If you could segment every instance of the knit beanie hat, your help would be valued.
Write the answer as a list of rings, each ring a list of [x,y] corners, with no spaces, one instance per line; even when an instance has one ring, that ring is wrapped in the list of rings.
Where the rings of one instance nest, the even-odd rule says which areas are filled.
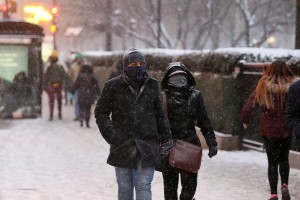
[[[79,52],[78,51],[75,55],[75,59],[78,58],[79,59],[83,59],[83,55]]]
[[[124,54],[123,59],[123,67],[127,67],[130,63],[135,62],[144,62],[146,66],[145,56],[144,58],[144,56],[141,52],[134,48],[132,48],[128,49]]]
[[[58,58],[58,51],[57,50],[53,50],[51,54],[51,57],[56,58]]]

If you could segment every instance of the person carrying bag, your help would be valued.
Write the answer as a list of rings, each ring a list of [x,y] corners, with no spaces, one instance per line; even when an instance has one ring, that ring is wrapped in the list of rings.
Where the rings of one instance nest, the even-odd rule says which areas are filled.
[[[196,192],[198,171],[201,164],[202,151],[199,139],[196,133],[195,124],[201,129],[209,148],[209,156],[210,158],[216,155],[218,150],[217,146],[216,137],[207,114],[203,99],[200,91],[194,89],[196,81],[190,71],[180,62],[169,63],[161,83],[161,87],[163,91],[163,98],[165,113],[169,120],[170,127],[175,144],[169,144],[170,155],[165,154],[162,158],[162,163],[166,164],[162,169],[164,184],[164,194],[165,200],[177,200],[178,196],[177,192],[179,179],[180,174],[182,189],[180,195],[180,200],[192,200]],[[165,145],[161,148],[167,148]],[[189,153],[193,153],[194,157]]]

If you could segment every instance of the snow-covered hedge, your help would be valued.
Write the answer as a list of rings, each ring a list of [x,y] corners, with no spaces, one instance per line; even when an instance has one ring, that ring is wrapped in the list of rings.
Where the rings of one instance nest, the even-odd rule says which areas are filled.
[[[271,62],[279,57],[287,60],[287,63],[295,69],[300,69],[300,50],[257,48],[221,48],[213,51],[205,50],[201,51],[191,50],[181,50],[159,49],[140,49],[145,54],[147,63],[149,68],[155,70],[164,70],[167,66],[169,62],[176,61],[181,61],[189,68],[193,71],[206,72],[225,74],[230,74],[233,72],[233,68],[242,60],[248,62]],[[123,51],[105,52],[100,51],[98,52],[90,52],[83,52],[84,56],[95,66],[112,66],[117,59],[122,59]]]
[[[274,49],[250,48],[224,48],[211,51],[174,50],[164,49],[140,49],[145,54],[147,63],[150,69],[151,76],[161,80],[163,72],[170,62],[175,61],[181,61],[194,72],[197,83],[195,87],[201,91],[212,123],[215,130],[227,134],[238,134],[245,132],[242,128],[239,118],[239,114],[243,104],[248,95],[254,88],[260,76],[256,76],[244,78],[233,76],[234,67],[241,61],[250,62],[271,62],[277,58],[282,58],[287,59],[287,63],[297,71],[300,69],[300,50]],[[83,52],[84,57],[93,64],[101,87],[112,72],[117,68],[122,71],[122,65],[116,64],[118,60],[121,63],[124,51],[117,51],[113,52]],[[258,133],[257,121],[256,119],[249,123],[249,131],[255,140],[259,138]]]

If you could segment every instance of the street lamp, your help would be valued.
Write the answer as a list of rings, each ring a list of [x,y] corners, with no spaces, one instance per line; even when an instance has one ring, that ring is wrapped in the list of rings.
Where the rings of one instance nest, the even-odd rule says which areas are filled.
[[[268,47],[272,47],[273,49],[275,42],[276,44],[276,38],[273,36],[269,36],[271,37],[267,38],[267,41]]]

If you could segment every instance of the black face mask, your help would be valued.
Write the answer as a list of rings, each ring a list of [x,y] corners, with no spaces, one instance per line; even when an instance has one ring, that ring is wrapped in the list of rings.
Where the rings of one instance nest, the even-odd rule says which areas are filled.
[[[178,74],[178,75],[171,76],[168,80],[168,84],[174,87],[180,88],[188,86],[187,85],[187,80],[185,76],[183,75]]]
[[[146,71],[145,66],[137,66],[135,67],[127,67],[124,69],[125,73],[128,78],[130,82],[139,83],[143,83],[145,80]]]

